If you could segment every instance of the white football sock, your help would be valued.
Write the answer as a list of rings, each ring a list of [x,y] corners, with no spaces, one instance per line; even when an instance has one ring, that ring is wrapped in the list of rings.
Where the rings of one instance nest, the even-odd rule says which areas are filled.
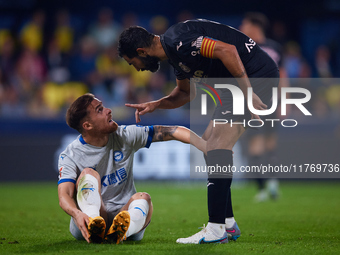
[[[100,215],[100,212],[101,200],[98,188],[98,180],[93,176],[89,174],[87,174],[83,176],[78,185],[77,200],[78,205],[81,211],[88,215],[90,217],[95,217]]]
[[[225,219],[226,227],[227,228],[232,228],[235,222],[236,222],[234,218],[235,217],[229,217],[231,218],[227,218]]]
[[[214,223],[208,222],[207,228],[209,228],[216,236],[221,237],[222,237],[225,231],[225,224]]]
[[[132,201],[129,206],[128,211],[130,215],[130,225],[125,236],[128,237],[139,232],[143,227],[145,223],[147,215],[149,210],[149,206],[148,202],[144,199],[138,199]]]

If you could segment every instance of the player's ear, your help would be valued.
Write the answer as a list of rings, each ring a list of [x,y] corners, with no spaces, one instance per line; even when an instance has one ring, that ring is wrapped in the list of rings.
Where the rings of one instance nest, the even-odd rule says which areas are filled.
[[[85,129],[87,131],[92,129],[92,125],[89,121],[84,121],[86,122],[83,122],[82,126],[84,131]]]
[[[147,55],[146,50],[143,48],[137,48],[137,50],[136,50],[139,56],[142,57],[146,57]]]

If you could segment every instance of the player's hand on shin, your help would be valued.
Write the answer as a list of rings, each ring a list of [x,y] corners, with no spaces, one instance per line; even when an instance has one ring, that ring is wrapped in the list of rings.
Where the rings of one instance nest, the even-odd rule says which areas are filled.
[[[87,227],[89,223],[89,216],[81,211],[79,210],[74,219],[76,224],[81,232],[83,236],[88,243],[90,243],[88,229]]]
[[[129,107],[134,108],[136,109],[135,114],[136,123],[138,123],[141,121],[140,116],[140,115],[144,115],[145,113],[149,113],[153,112],[158,106],[160,104],[156,101],[150,101],[152,102],[148,102],[139,104],[125,104],[125,106]]]

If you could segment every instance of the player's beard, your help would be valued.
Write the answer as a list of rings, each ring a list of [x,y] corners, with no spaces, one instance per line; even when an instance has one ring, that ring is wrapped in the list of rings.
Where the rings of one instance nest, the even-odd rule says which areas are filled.
[[[147,55],[146,57],[139,57],[142,63],[144,64],[145,68],[140,69],[143,70],[141,71],[148,70],[154,73],[158,71],[160,67],[160,59],[157,57]]]

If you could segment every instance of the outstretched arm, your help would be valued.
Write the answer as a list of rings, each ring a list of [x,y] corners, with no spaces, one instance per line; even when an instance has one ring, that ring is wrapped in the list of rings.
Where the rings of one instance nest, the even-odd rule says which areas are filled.
[[[182,80],[177,80],[177,85],[174,89],[169,95],[162,98],[158,100],[139,104],[125,104],[126,106],[131,107],[136,109],[135,113],[136,123],[140,122],[140,115],[144,115],[146,113],[150,113],[157,109],[172,109],[180,107],[189,102],[194,98],[196,93],[195,86],[191,85],[188,79]]]
[[[188,143],[193,145],[198,149],[205,153],[206,153],[206,141],[204,140],[195,133],[189,129],[185,127],[181,126],[154,126],[154,131],[153,142],[176,140],[180,141],[184,143]]]

